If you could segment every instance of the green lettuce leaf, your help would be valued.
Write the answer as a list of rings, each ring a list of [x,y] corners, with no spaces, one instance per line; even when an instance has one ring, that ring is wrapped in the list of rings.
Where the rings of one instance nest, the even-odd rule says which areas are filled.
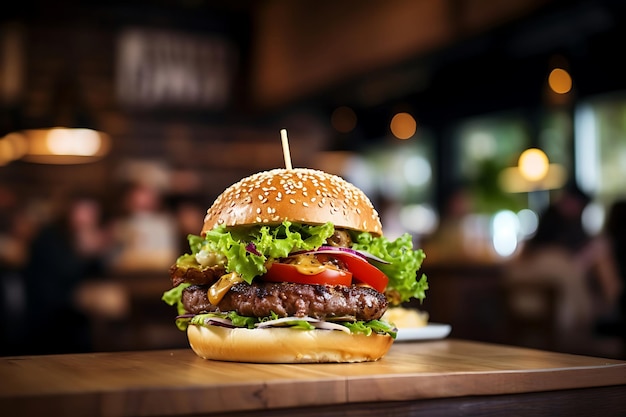
[[[178,315],[186,314],[186,311],[182,302],[182,293],[184,289],[191,285],[190,283],[182,283],[177,286],[163,293],[162,298],[163,301],[172,306],[176,306]],[[187,329],[188,320],[179,318],[176,320],[176,324],[179,329],[183,331]]]
[[[178,315],[182,315],[186,313],[185,309],[182,302],[182,293],[184,289],[191,285],[190,283],[181,283],[181,284],[163,293],[162,300],[166,303],[171,306],[176,306]]]
[[[397,335],[397,329],[391,324],[381,320],[373,320],[369,321],[365,321],[347,322],[340,323],[349,328],[352,333],[359,333],[364,334],[368,336],[373,332],[378,333],[386,333],[390,335],[395,339]]]
[[[258,322],[258,318],[242,316],[233,311],[225,313],[214,312],[201,314],[196,315],[186,321],[190,324],[204,326],[207,319],[212,317],[219,318],[226,318],[231,320],[233,325],[237,327],[243,327],[253,329],[255,324]]]
[[[251,283],[254,278],[265,273],[267,264],[273,259],[285,257],[294,251],[315,249],[323,245],[328,237],[334,233],[334,226],[330,223],[316,226],[296,224],[286,221],[277,226],[257,226],[246,228],[232,228],[227,231],[225,226],[220,226],[207,232],[205,238],[195,235],[188,235],[191,253],[183,255],[176,260],[179,267],[201,267],[197,262],[195,256],[201,251],[219,253],[227,258],[227,272],[237,272],[247,283]],[[386,293],[392,304],[397,305],[417,297],[421,302],[425,298],[428,287],[427,277],[423,274],[417,276],[425,256],[423,250],[413,248],[412,236],[408,232],[392,242],[385,237],[375,237],[369,233],[352,232],[353,249],[366,251],[388,262],[388,264],[371,261],[390,278]]]
[[[374,237],[369,233],[365,232],[352,235],[353,241],[353,249],[366,251],[390,263],[388,264],[372,262],[389,277],[389,281],[386,292],[394,305],[400,304],[413,298],[418,298],[421,302],[425,297],[425,292],[428,288],[427,277],[423,273],[418,281],[417,272],[426,256],[421,248],[414,251],[411,234],[406,233],[394,241],[390,241],[385,237]]]
[[[266,265],[269,260],[288,256],[290,252],[300,250],[310,250],[320,247],[334,232],[334,226],[330,223],[316,226],[295,224],[285,220],[281,225],[275,227],[265,226],[256,226],[248,228],[231,228],[228,232],[223,225],[207,232],[204,238],[194,235],[188,237],[192,253],[181,256],[177,261],[178,266],[188,266],[195,262],[194,258],[201,250],[223,254],[227,259],[227,272],[237,272],[247,283],[251,283],[253,278],[266,272]],[[247,249],[248,244],[252,247],[253,251]]]
[[[187,319],[179,319],[185,321],[185,330],[188,325],[194,325],[205,326],[208,318],[214,317],[231,319],[233,326],[254,329],[256,324],[264,321],[277,319],[279,317],[273,313],[271,316],[260,318],[241,316],[232,311],[227,313],[219,313],[215,312],[209,313],[199,314]],[[340,322],[339,324],[343,325],[349,329],[351,333],[355,333],[364,334],[369,336],[373,332],[382,334],[386,333],[390,335],[395,339],[397,334],[397,330],[393,325],[381,320],[371,320],[373,321]],[[329,330],[318,330],[306,320],[301,320],[295,319],[286,323],[286,327],[295,330],[306,330],[327,331]]]

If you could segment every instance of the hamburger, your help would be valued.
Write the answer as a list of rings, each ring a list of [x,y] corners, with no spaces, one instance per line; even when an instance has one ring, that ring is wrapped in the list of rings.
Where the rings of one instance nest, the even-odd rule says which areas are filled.
[[[381,319],[387,308],[415,298],[423,301],[428,285],[426,276],[417,274],[425,255],[421,249],[413,249],[412,238],[408,233],[391,242],[383,236],[380,218],[372,203],[360,189],[338,176],[314,169],[297,168],[263,171],[242,179],[225,190],[208,209],[199,235],[189,235],[190,253],[182,254],[170,268],[172,288],[163,294],[163,300],[178,309],[177,326],[186,332],[192,350],[201,358],[228,361],[270,363],[338,362],[376,361],[385,355],[395,339],[397,330],[394,324]]]

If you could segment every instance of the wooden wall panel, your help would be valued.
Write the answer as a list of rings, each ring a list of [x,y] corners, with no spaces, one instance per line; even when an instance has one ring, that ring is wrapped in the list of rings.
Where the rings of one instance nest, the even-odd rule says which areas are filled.
[[[253,38],[253,52],[251,74],[251,96],[254,103],[262,107],[278,106],[297,98],[313,94],[343,81],[423,55],[470,35],[527,14],[549,0],[518,0],[503,2],[476,0],[352,0],[337,2],[294,2],[287,0],[274,0],[264,3],[258,10]]]

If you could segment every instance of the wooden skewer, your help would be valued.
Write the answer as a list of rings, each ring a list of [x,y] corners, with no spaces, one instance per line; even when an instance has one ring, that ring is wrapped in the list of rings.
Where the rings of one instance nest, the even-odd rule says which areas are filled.
[[[281,129],[280,131],[284,157],[286,169],[291,170],[292,166],[289,147],[287,133],[286,129]]]

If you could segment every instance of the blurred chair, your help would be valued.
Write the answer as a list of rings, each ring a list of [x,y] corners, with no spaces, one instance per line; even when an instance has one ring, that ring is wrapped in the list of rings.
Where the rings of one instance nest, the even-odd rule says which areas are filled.
[[[536,281],[505,281],[502,286],[502,295],[506,318],[507,340],[510,344],[551,350],[556,348],[558,335],[557,314],[557,301],[559,288],[548,280],[538,280]]]

